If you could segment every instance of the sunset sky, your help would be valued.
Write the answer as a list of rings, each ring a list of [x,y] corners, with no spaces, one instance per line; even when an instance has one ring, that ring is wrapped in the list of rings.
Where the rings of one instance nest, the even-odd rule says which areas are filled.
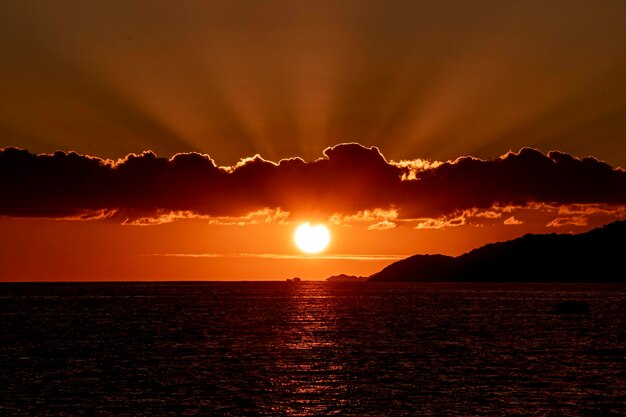
[[[528,233],[578,233],[626,216],[626,82],[626,2],[620,1],[322,1],[125,1],[89,2],[68,0],[60,3],[43,1],[0,2],[0,280],[155,280],[324,278],[340,273],[368,275],[396,260],[418,253],[460,254],[486,243],[510,239]],[[305,254],[294,243],[295,228],[306,221],[327,226],[332,237],[328,248],[317,254]]]

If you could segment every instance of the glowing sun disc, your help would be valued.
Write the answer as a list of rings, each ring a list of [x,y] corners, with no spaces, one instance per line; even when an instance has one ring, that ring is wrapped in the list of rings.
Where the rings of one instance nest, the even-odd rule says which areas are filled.
[[[296,230],[294,237],[295,242],[299,249],[308,253],[317,253],[326,248],[330,241],[330,234],[327,228],[323,225],[312,226],[307,222],[299,226]]]

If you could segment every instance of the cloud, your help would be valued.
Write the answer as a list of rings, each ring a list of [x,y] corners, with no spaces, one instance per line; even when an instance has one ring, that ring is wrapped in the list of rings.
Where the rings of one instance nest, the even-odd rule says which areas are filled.
[[[475,216],[481,218],[492,219],[496,219],[502,217],[502,213],[494,210],[487,210],[476,214]]]
[[[570,226],[574,226],[583,227],[588,225],[588,219],[583,216],[574,216],[572,217],[560,217],[556,218],[549,222],[546,226],[549,227],[558,228]]]
[[[551,152],[546,155],[535,149],[525,148],[516,153],[512,152],[493,160],[486,160],[470,157],[463,157],[456,160],[447,162],[435,168],[421,172],[414,181],[403,181],[400,186],[404,188],[401,194],[405,199],[398,203],[401,208],[400,213],[402,217],[436,216],[470,208],[488,208],[498,205],[522,206],[535,202],[559,204],[576,204],[601,203],[622,205],[626,203],[626,173],[593,158],[578,159],[560,152]]]
[[[467,223],[467,219],[465,215],[461,214],[456,216],[449,217],[431,218],[423,219],[416,224],[415,229],[441,229],[446,228],[463,226]]]
[[[516,219],[514,216],[508,217],[510,218],[505,219],[503,223],[506,225],[510,225],[514,226],[517,225],[521,225],[525,222]]]
[[[373,223],[367,228],[371,230],[379,230],[395,228],[397,226],[393,221],[398,218],[398,213],[396,209],[390,209],[386,210],[382,209],[376,209],[372,210],[365,210],[350,214],[333,213],[328,220],[329,223],[344,226],[351,226],[356,223]]]
[[[393,222],[385,220],[378,223],[373,224],[368,227],[368,230],[388,230],[396,228],[397,225]]]
[[[560,205],[552,204],[534,203],[518,210],[541,212],[545,214],[546,218],[554,218],[546,224],[546,227],[552,227],[556,228],[569,226],[572,227],[586,227],[595,224],[596,225],[613,221],[626,219],[626,205],[596,204],[566,204]]]
[[[158,224],[184,218],[200,217],[215,221],[285,221],[288,216],[320,215],[350,222],[365,221],[372,222],[371,228],[383,228],[407,219],[420,219],[417,228],[448,227],[465,224],[465,215],[457,218],[457,214],[473,210],[486,218],[496,218],[507,207],[529,207],[533,205],[609,210],[626,205],[626,173],[594,158],[577,158],[561,152],[542,153],[534,149],[526,148],[489,160],[467,157],[445,162],[403,161],[398,163],[387,161],[378,148],[349,143],[327,148],[320,159],[308,162],[296,157],[275,162],[266,160],[259,156],[244,159],[234,166],[220,167],[207,155],[196,153],[177,154],[168,160],[148,151],[115,161],[74,153],[35,154],[16,148],[0,149],[0,215],[84,219],[112,219],[133,224]]]

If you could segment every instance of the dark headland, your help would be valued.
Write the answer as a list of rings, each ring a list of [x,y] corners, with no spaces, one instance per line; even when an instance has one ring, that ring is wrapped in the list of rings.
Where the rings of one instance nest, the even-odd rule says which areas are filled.
[[[489,244],[457,257],[438,255],[416,255],[394,263],[369,277],[368,282],[531,282],[535,283],[578,282],[626,283],[626,221],[620,221],[580,234],[554,234],[528,235],[509,241]]]

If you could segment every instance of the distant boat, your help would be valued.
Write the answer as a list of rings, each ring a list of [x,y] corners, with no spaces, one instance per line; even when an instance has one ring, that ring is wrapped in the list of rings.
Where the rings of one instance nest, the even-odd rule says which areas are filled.
[[[288,278],[286,281],[290,283],[300,283],[301,281],[302,280],[298,277],[293,277],[295,278]]]

